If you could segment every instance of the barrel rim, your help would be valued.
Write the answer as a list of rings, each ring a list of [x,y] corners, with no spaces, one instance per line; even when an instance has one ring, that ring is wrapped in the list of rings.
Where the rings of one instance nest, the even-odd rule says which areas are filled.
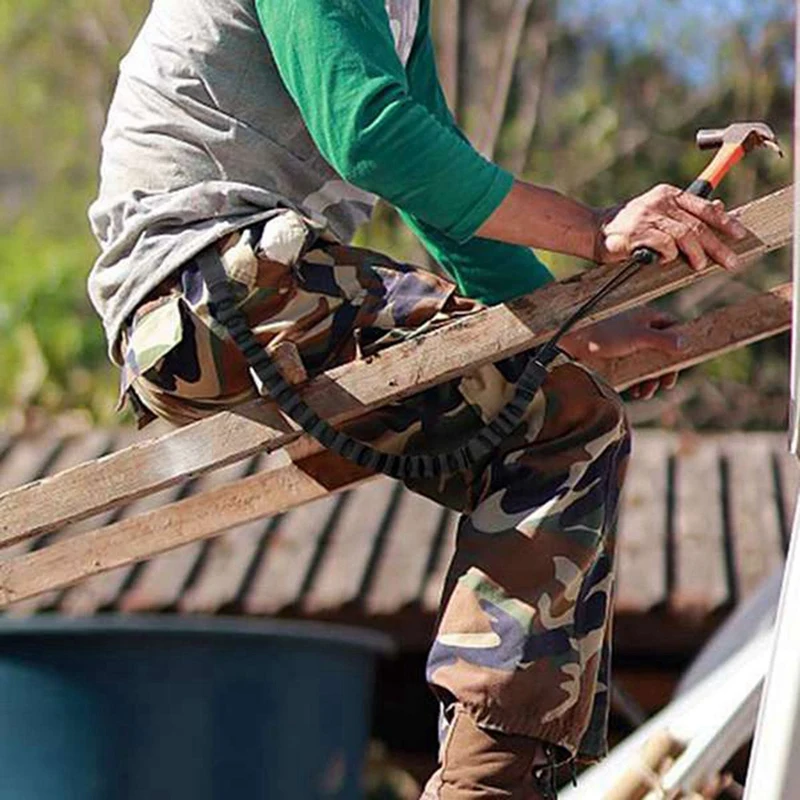
[[[244,619],[235,617],[129,614],[108,613],[86,618],[68,617],[55,614],[41,614],[25,618],[0,617],[0,637],[21,636],[95,636],[124,633],[167,635],[225,635],[235,637],[268,637],[313,643],[330,643],[370,651],[382,655],[392,655],[398,650],[393,640],[386,634],[357,627],[302,620]]]

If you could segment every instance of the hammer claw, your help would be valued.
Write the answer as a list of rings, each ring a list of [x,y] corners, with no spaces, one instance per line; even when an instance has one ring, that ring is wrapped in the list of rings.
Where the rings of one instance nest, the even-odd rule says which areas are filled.
[[[779,157],[784,158],[784,153],[778,141],[767,140],[763,142],[763,145],[777,153]]]

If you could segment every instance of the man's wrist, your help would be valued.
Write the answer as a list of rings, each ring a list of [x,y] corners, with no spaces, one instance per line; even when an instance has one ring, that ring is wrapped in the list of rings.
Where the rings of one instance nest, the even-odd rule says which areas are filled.
[[[613,206],[593,209],[595,222],[594,245],[592,259],[595,263],[600,264],[607,263],[612,260],[606,246],[606,238],[605,227],[617,214],[624,204],[619,204]]]
[[[555,190],[516,180],[511,191],[495,212],[478,231],[479,236],[525,246],[559,252],[588,260],[593,259],[597,255],[601,228],[606,218],[604,209],[596,210],[580,202],[567,197]]]

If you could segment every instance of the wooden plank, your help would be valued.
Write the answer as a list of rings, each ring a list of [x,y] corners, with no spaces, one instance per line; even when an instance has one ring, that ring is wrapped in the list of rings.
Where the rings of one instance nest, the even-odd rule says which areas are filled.
[[[297,439],[299,434],[270,407],[260,402],[190,425],[155,442],[144,444],[0,496],[0,544],[9,544],[90,515],[264,450],[275,449]],[[560,322],[618,270],[618,266],[588,270],[576,280],[546,286],[533,295],[469,316],[364,360],[340,367],[310,382],[303,393],[308,402],[322,415],[338,423],[357,416],[366,410],[409,395],[461,373],[468,369],[527,349],[551,335]],[[754,233],[738,247],[746,264],[789,241],[791,226],[791,188],[750,203],[735,213]],[[680,261],[669,265],[645,270],[605,301],[581,324],[587,324],[685,286],[720,269],[713,265],[697,273]]]
[[[59,602],[59,611],[70,616],[89,616],[117,604],[132,575],[136,558],[115,569],[98,573],[90,571],[85,579],[65,591]],[[174,503],[179,500],[184,490],[183,485],[177,485],[135,501],[124,508],[116,524],[155,512]],[[113,530],[113,523],[104,527],[91,530]],[[76,540],[76,546],[81,547],[84,539]],[[80,526],[85,523],[75,523]],[[109,514],[114,512],[103,512]]]
[[[61,593],[58,603],[58,611],[73,616],[89,616],[116,603],[133,570],[134,564],[129,564],[121,568],[90,577]],[[183,484],[177,484],[164,491],[152,494],[128,505],[120,510],[108,509],[101,514],[69,525],[70,536],[104,527],[119,519],[126,519],[161,507],[179,499],[183,491]],[[128,426],[115,432],[114,450],[123,449],[143,440],[142,432]],[[163,428],[165,424],[159,421],[153,424]]]
[[[54,460],[48,467],[54,471],[62,471],[90,459],[96,458],[108,452],[112,445],[112,436],[109,431],[96,430],[83,435],[79,435],[67,440]],[[31,549],[48,545],[60,539],[65,539],[91,529],[96,525],[102,525],[106,521],[94,519],[90,527],[85,527],[85,523],[77,523],[57,532],[32,540],[21,542],[16,545],[0,550],[0,561],[11,559]],[[58,597],[58,592],[50,592],[41,594],[15,606],[9,611],[9,615],[19,617],[32,615],[36,612],[54,605]]]
[[[674,438],[660,432],[638,431],[634,437],[633,452],[622,497],[617,552],[617,571],[615,609],[622,613],[643,613],[668,599],[667,571],[668,479],[669,460],[674,450]]]
[[[765,437],[756,438],[745,435],[725,435],[720,440],[727,467],[727,498],[730,532],[736,569],[739,599],[747,598],[756,591],[763,581],[779,569],[784,561],[781,536],[780,504],[772,468],[773,442]]]
[[[150,560],[143,566],[134,585],[130,587],[120,599],[119,606],[123,611],[138,613],[161,610],[172,607],[177,603],[190,576],[202,553],[203,541],[194,541]],[[193,495],[202,495],[203,493],[228,484],[244,476],[252,465],[249,461],[242,461],[208,474],[198,480],[192,491]]]
[[[359,598],[360,591],[369,578],[368,570],[376,547],[380,547],[393,510],[394,502],[402,488],[400,484],[386,478],[378,478],[350,496],[327,544],[316,577],[302,601],[304,611],[310,614],[324,613],[333,610],[337,610]]]
[[[674,331],[684,338],[686,347],[678,354],[671,355],[647,350],[625,358],[610,360],[588,358],[584,361],[601,373],[621,391],[640,381],[665,374],[677,368],[684,369],[790,329],[792,314],[792,285],[787,283],[741,302],[710,312],[695,320],[676,326]]]
[[[402,494],[388,534],[383,553],[364,604],[368,614],[375,615],[396,613],[418,599],[433,543],[438,532],[442,515],[442,508],[429,498],[406,491]]]
[[[234,526],[286,511],[293,507],[375,476],[327,451],[302,461],[302,468],[290,463],[197,496],[187,498],[162,509],[85,534],[77,539],[60,542],[0,565],[0,608],[47,590],[65,587],[90,574],[97,574],[144,559],[181,545],[213,536]]]
[[[725,536],[722,501],[722,490],[719,459],[720,455],[716,442],[693,437],[682,441],[677,450],[675,481],[674,539],[675,553],[675,584],[670,604],[679,612],[705,614],[726,603],[730,599],[730,588],[726,571]]]
[[[237,495],[238,512],[232,513],[216,527],[216,532],[221,532],[228,526],[232,527],[258,519],[250,515],[246,487],[240,487],[241,494]],[[263,509],[263,517],[276,512],[275,508],[287,508],[287,499],[284,495],[276,498],[277,505],[273,507],[263,494],[258,499],[259,507]],[[304,438],[293,445],[298,457],[318,453],[320,448],[314,443]],[[73,580],[90,575],[103,570],[89,565],[84,565],[80,569],[76,563],[72,568],[78,570]],[[158,545],[163,551],[173,546],[165,532]],[[425,590],[426,602],[431,602],[430,597],[438,592],[438,587],[433,588],[429,585]],[[214,535],[214,531],[206,526],[197,535],[200,539]],[[145,552],[140,555],[130,555],[126,564],[151,554]],[[148,517],[146,523],[152,531],[158,524],[154,518]],[[680,357],[676,357],[675,361],[667,367],[671,369],[680,367]],[[261,487],[257,483],[252,485],[251,492],[263,493]],[[337,491],[343,490],[347,485],[335,482]],[[694,334],[698,337],[703,337],[703,328]],[[735,327],[735,318],[727,320],[729,324]],[[274,455],[280,465],[281,452]],[[288,457],[286,452],[282,451],[284,459]],[[297,502],[304,501],[301,495]],[[168,516],[172,511],[163,511]],[[333,464],[340,463],[334,459]],[[190,513],[204,513],[194,511]],[[661,368],[665,367],[662,361]],[[140,549],[134,552],[141,553]],[[276,485],[280,485],[279,479]],[[317,494],[313,497],[322,496]],[[287,474],[291,473],[291,468]]]
[[[448,570],[456,549],[456,539],[459,516],[454,512],[449,512],[447,525],[437,560],[425,585],[422,592],[422,603],[424,610],[434,613],[438,610]]]
[[[266,551],[243,600],[244,611],[249,614],[274,614],[299,602],[307,580],[315,563],[317,554],[323,549],[326,531],[334,523],[338,508],[344,499],[340,496],[329,495],[294,510],[283,518],[271,537]]]

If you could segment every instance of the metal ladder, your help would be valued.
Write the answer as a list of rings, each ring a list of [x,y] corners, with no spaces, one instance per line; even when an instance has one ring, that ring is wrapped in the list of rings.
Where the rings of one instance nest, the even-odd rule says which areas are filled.
[[[786,566],[775,632],[775,641],[758,718],[754,746],[746,785],[745,800],[797,800],[800,796],[800,619],[800,498],[798,498],[794,519],[791,544]],[[790,450],[796,457],[800,457],[800,194],[795,187],[794,218],[792,353],[790,426]],[[795,82],[795,129],[794,133],[795,177],[800,176],[800,85],[797,71]],[[800,66],[800,17],[796,17],[796,71]],[[796,13],[800,13],[800,0],[796,0]]]

